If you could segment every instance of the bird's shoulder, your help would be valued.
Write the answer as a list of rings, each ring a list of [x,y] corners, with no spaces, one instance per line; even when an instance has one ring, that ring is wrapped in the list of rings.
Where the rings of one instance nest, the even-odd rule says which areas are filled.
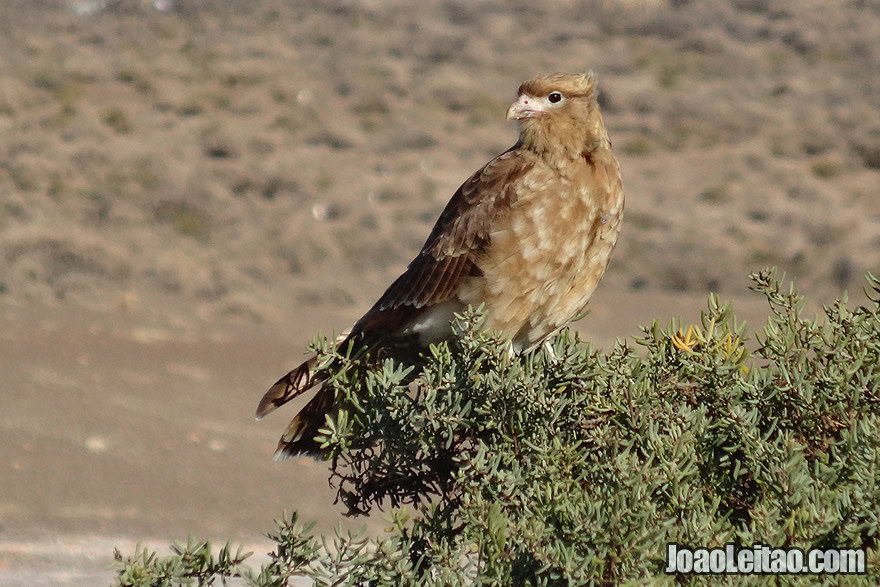
[[[529,176],[539,165],[539,160],[534,154],[517,144],[491,160],[467,179],[456,191],[437,220],[419,256],[429,255],[438,259],[476,252],[488,245],[492,225],[497,216],[513,205],[521,194]]]
[[[453,296],[463,281],[481,274],[476,261],[489,245],[493,225],[498,215],[509,209],[526,177],[536,164],[534,157],[515,146],[494,158],[467,179],[456,191],[440,215],[419,254],[414,258],[405,271],[386,291],[373,308],[356,326],[355,330],[370,329],[391,310],[405,308],[416,309],[443,302]]]

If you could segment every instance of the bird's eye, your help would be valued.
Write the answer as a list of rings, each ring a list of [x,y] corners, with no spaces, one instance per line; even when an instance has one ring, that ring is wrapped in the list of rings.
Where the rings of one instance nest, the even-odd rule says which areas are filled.
[[[554,91],[549,94],[548,97],[549,102],[553,103],[557,103],[561,101],[563,97],[561,93],[560,92]]]

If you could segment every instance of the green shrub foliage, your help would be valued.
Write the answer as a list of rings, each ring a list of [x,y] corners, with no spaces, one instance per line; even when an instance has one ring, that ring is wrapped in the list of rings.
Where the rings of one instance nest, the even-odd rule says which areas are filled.
[[[385,536],[338,534],[331,540],[317,541],[293,514],[280,521],[270,562],[258,570],[247,568],[229,546],[214,557],[206,543],[192,541],[164,559],[142,549],[127,558],[118,553],[118,583],[167,585],[237,576],[254,585],[284,585],[295,576],[322,584],[535,585],[670,581],[664,574],[666,543],[722,548],[727,543],[809,548],[867,548],[867,577],[776,577],[782,583],[877,583],[880,579],[880,281],[869,275],[869,305],[850,309],[845,296],[824,308],[824,317],[803,317],[804,299],[791,288],[784,290],[772,269],[753,274],[753,289],[767,297],[771,314],[761,332],[748,339],[745,326],[712,294],[697,326],[651,324],[634,343],[619,341],[610,352],[600,352],[565,329],[545,347],[517,357],[504,340],[481,330],[479,309],[456,320],[457,338],[406,361],[334,355],[326,343],[315,343],[325,360],[343,366],[330,381],[343,408],[327,422],[324,439],[340,501],[351,513],[364,514],[383,508],[392,520]],[[766,582],[767,577],[711,577],[691,581]]]

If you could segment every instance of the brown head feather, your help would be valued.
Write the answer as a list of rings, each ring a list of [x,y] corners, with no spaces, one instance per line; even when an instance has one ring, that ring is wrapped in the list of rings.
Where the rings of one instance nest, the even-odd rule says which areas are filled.
[[[572,168],[569,162],[581,159],[600,146],[608,145],[608,136],[598,108],[595,75],[591,72],[584,74],[567,74],[559,73],[537,77],[523,83],[519,89],[519,96],[527,96],[535,103],[545,105],[538,115],[520,119],[520,125],[522,146],[543,157],[545,161],[564,175]],[[557,104],[547,103],[547,97],[554,92],[560,92],[565,99]]]
[[[583,74],[574,74],[556,73],[537,77],[522,83],[518,89],[517,96],[524,93],[534,96],[546,95],[553,91],[559,91],[570,97],[591,98],[595,95],[596,82],[594,73],[590,71]]]

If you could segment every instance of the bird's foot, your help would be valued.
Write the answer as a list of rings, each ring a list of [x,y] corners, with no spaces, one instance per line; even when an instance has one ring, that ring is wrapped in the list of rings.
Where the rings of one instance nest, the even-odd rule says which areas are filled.
[[[544,353],[550,363],[554,365],[560,363],[559,359],[554,350],[550,340],[548,339],[543,342],[543,347]]]

